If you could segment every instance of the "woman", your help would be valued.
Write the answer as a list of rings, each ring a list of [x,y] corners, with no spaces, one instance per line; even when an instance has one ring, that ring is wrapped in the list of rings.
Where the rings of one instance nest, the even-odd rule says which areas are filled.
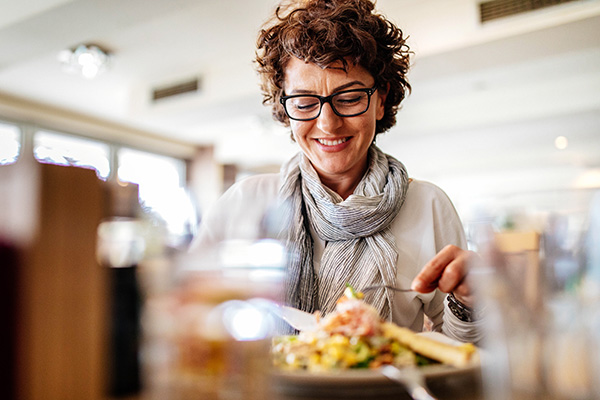
[[[283,166],[280,173],[254,176],[239,182],[226,192],[212,212],[205,217],[199,239],[200,245],[210,246],[223,239],[256,236],[261,225],[261,217],[275,201],[286,205],[291,222],[285,225],[284,238],[293,251],[286,286],[286,302],[306,311],[327,313],[333,310],[347,283],[358,289],[375,284],[412,288],[413,292],[401,293],[382,288],[366,294],[365,299],[376,307],[384,318],[417,331],[422,330],[425,314],[433,321],[433,328],[462,341],[478,341],[477,323],[469,320],[470,291],[465,279],[468,253],[462,226],[451,202],[441,190],[432,184],[408,178],[404,165],[375,146],[376,136],[394,126],[396,110],[411,88],[405,77],[409,66],[409,50],[402,32],[382,16],[375,13],[370,0],[300,0],[276,10],[274,21],[259,34],[256,63],[262,80],[264,103],[271,106],[274,118],[289,127],[301,151]]]

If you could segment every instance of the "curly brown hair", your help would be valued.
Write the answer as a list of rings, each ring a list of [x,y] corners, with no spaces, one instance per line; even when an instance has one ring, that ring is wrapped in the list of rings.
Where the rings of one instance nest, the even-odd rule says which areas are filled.
[[[276,8],[273,20],[260,31],[257,43],[256,60],[257,70],[261,78],[261,88],[263,95],[263,104],[272,106],[273,118],[289,127],[289,120],[279,100],[283,94],[284,70],[292,56],[325,68],[336,62],[341,62],[345,69],[349,63],[362,66],[374,77],[379,89],[387,91],[384,117],[376,123],[376,134],[388,131],[396,122],[396,113],[401,102],[411,90],[406,75],[410,64],[409,60],[411,53],[401,30],[383,16],[374,12],[374,3],[369,0],[297,0],[283,3]]]

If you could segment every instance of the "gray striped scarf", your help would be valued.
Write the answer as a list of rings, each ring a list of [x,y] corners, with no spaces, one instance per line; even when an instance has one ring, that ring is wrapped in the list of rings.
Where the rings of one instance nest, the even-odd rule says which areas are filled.
[[[299,153],[281,168],[280,198],[285,204],[291,224],[283,234],[290,253],[286,286],[286,300],[290,305],[308,312],[319,310],[324,315],[334,310],[337,301],[342,295],[347,283],[358,289],[374,284],[395,285],[396,265],[398,254],[390,226],[404,202],[408,186],[408,175],[402,163],[372,145],[369,151],[369,168],[352,195],[344,201],[338,194],[321,184],[317,174],[307,157]],[[365,300],[376,308],[384,319],[390,319],[393,293],[386,288],[367,293]],[[313,244],[310,228],[326,243],[318,274],[313,267]]]

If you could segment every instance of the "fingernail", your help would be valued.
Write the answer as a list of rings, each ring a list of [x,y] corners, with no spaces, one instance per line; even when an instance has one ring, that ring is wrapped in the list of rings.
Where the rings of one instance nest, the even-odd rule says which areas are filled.
[[[411,285],[411,289],[415,291],[419,291],[423,289],[424,285],[424,282],[420,279],[414,279]]]

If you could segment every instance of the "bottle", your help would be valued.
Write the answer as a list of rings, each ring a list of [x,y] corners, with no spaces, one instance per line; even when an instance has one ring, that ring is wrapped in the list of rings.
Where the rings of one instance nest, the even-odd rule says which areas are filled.
[[[138,394],[142,390],[140,353],[141,331],[140,321],[143,302],[138,281],[138,264],[143,259],[145,251],[144,224],[138,215],[139,209],[137,186],[129,184],[124,186],[107,183],[111,201],[110,217],[103,220],[98,226],[97,253],[100,264],[108,270],[108,350],[107,362],[108,366],[107,389],[109,396],[118,397]]]

